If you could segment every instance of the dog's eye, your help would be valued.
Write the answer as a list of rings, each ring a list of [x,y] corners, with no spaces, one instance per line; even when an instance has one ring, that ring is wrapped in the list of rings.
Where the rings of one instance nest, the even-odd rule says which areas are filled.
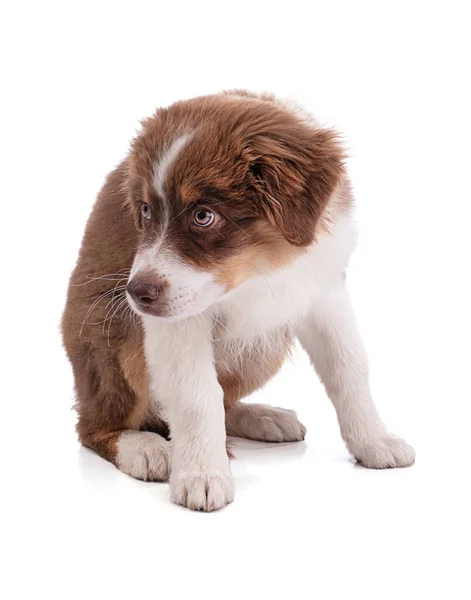
[[[200,227],[207,227],[211,225],[214,221],[215,217],[214,213],[207,209],[197,209],[193,215],[193,223]]]
[[[144,202],[141,206],[141,213],[143,217],[144,218],[148,220],[151,216],[151,213],[149,205],[145,203]]]

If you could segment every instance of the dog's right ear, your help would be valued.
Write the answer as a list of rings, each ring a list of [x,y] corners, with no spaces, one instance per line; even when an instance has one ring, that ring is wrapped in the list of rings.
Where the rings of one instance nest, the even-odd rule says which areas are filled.
[[[255,190],[260,212],[274,225],[278,228],[289,242],[298,246],[304,246],[312,243],[317,223],[330,197],[344,172],[343,162],[345,154],[336,133],[328,129],[306,127],[304,124],[291,122],[285,125],[274,126],[271,131],[267,128],[262,134],[255,135],[246,149],[249,157],[249,170],[252,182],[251,188]]]

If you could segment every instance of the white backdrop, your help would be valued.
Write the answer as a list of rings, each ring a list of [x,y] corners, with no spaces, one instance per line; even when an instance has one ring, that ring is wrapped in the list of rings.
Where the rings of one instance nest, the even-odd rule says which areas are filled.
[[[245,2],[3,2],[0,11],[1,76],[0,113],[2,417],[2,557],[4,598],[136,598],[144,597],[243,598],[431,598],[469,598],[470,474],[470,233],[470,41],[467,2]],[[71,371],[61,348],[58,327],[69,275],[77,254],[86,218],[107,172],[121,160],[141,118],[174,100],[236,87],[269,91],[300,101],[321,120],[343,132],[350,155],[349,165],[358,202],[360,242],[349,272],[350,287],[370,359],[374,397],[387,424],[416,447],[418,463],[405,471],[374,472],[352,465],[342,444],[332,407],[301,352],[256,399],[296,409],[308,428],[307,442],[284,447],[238,442],[235,448],[236,502],[222,512],[208,515],[191,513],[169,503],[167,485],[136,482],[78,445],[75,437]]]

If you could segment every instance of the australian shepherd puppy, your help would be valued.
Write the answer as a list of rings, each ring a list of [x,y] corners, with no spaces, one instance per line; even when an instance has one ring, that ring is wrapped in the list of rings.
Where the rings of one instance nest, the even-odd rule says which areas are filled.
[[[344,166],[344,152],[335,132],[319,126],[312,118],[270,96],[237,91],[179,102],[159,110],[144,123],[125,160],[109,175],[89,218],[76,268],[71,277],[62,327],[64,343],[74,371],[80,441],[124,472],[141,480],[169,481],[172,501],[192,509],[209,511],[222,508],[235,498],[226,443],[226,435],[271,442],[303,441],[306,430],[292,411],[259,404],[245,404],[240,401],[277,374],[296,337],[308,354],[336,410],[342,436],[351,454],[366,468],[406,467],[414,462],[414,449],[386,430],[371,398],[366,358],[346,289],[345,270],[355,244],[352,193]]]

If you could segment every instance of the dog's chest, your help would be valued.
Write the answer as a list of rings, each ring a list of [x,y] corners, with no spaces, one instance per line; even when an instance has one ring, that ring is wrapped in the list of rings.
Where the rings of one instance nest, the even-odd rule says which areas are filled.
[[[294,321],[308,303],[308,294],[302,288],[297,289],[299,283],[287,281],[285,286],[276,285],[278,283],[265,278],[253,281],[228,299],[219,308],[217,315],[219,322],[217,326],[226,340],[230,340],[234,343],[249,343],[257,338],[263,337],[267,338],[276,337],[278,332]]]
[[[220,322],[220,326],[225,332],[226,337],[239,340],[248,340],[254,338],[273,335],[276,331],[284,329],[287,325],[292,326],[312,303],[313,299],[320,293],[323,285],[323,279],[312,270],[311,258],[307,257],[275,274],[269,275],[262,274],[244,283],[219,306],[216,315]]]
[[[274,330],[268,335],[248,339],[234,338],[228,335],[224,328],[219,325],[213,330],[214,336],[214,358],[219,381],[224,391],[225,405],[229,406],[235,401],[251,393],[261,387],[279,371],[289,353],[294,338],[292,330],[288,327],[284,327]]]
[[[327,293],[332,284],[346,267],[355,242],[355,232],[350,218],[346,217],[338,221],[329,234],[320,235],[315,245],[291,264],[272,273],[264,274],[261,270],[255,276],[241,285],[217,306],[216,316],[222,323],[227,335],[235,339],[249,339],[268,335],[287,326],[292,327],[307,311],[315,307],[316,299]]]

